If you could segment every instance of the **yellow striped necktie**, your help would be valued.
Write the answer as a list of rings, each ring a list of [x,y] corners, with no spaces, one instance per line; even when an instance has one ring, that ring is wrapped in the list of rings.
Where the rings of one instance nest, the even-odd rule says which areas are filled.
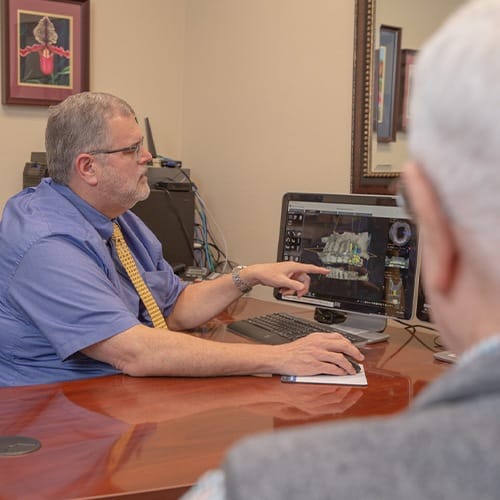
[[[118,257],[129,277],[148,312],[155,328],[167,328],[164,317],[150,290],[142,278],[118,224],[114,222],[113,227],[112,239],[114,242]]]

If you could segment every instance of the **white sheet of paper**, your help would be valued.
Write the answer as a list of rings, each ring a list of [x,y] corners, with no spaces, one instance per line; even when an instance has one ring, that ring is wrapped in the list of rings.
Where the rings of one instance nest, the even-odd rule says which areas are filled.
[[[324,384],[344,385],[367,386],[368,384],[365,372],[363,365],[359,365],[361,366],[360,372],[354,375],[337,376],[333,375],[298,376],[282,376],[280,381],[288,383],[301,383]]]

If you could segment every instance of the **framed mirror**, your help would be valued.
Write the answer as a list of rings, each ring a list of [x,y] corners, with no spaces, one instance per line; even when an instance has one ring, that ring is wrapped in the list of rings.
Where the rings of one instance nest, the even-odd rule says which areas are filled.
[[[467,0],[418,0],[355,0],[355,26],[353,80],[353,106],[351,170],[351,189],[352,193],[387,194],[392,193],[392,185],[399,175],[408,156],[406,128],[409,118],[407,105],[411,84],[411,69],[420,48],[424,42],[456,8]]]

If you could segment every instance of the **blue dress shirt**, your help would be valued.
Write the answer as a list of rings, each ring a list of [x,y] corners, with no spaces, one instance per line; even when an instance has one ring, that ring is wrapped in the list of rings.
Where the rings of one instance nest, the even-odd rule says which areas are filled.
[[[115,262],[109,242],[112,234],[112,221],[85,202],[70,189],[45,178],[38,187],[25,189],[7,202],[0,226],[0,386],[23,385],[93,377],[119,372],[112,366],[92,359],[80,353],[82,349],[113,336],[140,323],[151,325],[149,316],[124,270]],[[140,271],[164,315],[168,315],[185,286],[163,258],[161,245],[155,236],[136,215],[128,211],[117,219]]]

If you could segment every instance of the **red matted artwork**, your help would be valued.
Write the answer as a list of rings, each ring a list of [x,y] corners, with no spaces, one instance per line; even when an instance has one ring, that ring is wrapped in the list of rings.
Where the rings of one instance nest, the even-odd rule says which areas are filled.
[[[89,0],[2,0],[3,63],[2,68],[2,104],[39,105],[50,105],[61,101],[70,95],[89,89]]]

